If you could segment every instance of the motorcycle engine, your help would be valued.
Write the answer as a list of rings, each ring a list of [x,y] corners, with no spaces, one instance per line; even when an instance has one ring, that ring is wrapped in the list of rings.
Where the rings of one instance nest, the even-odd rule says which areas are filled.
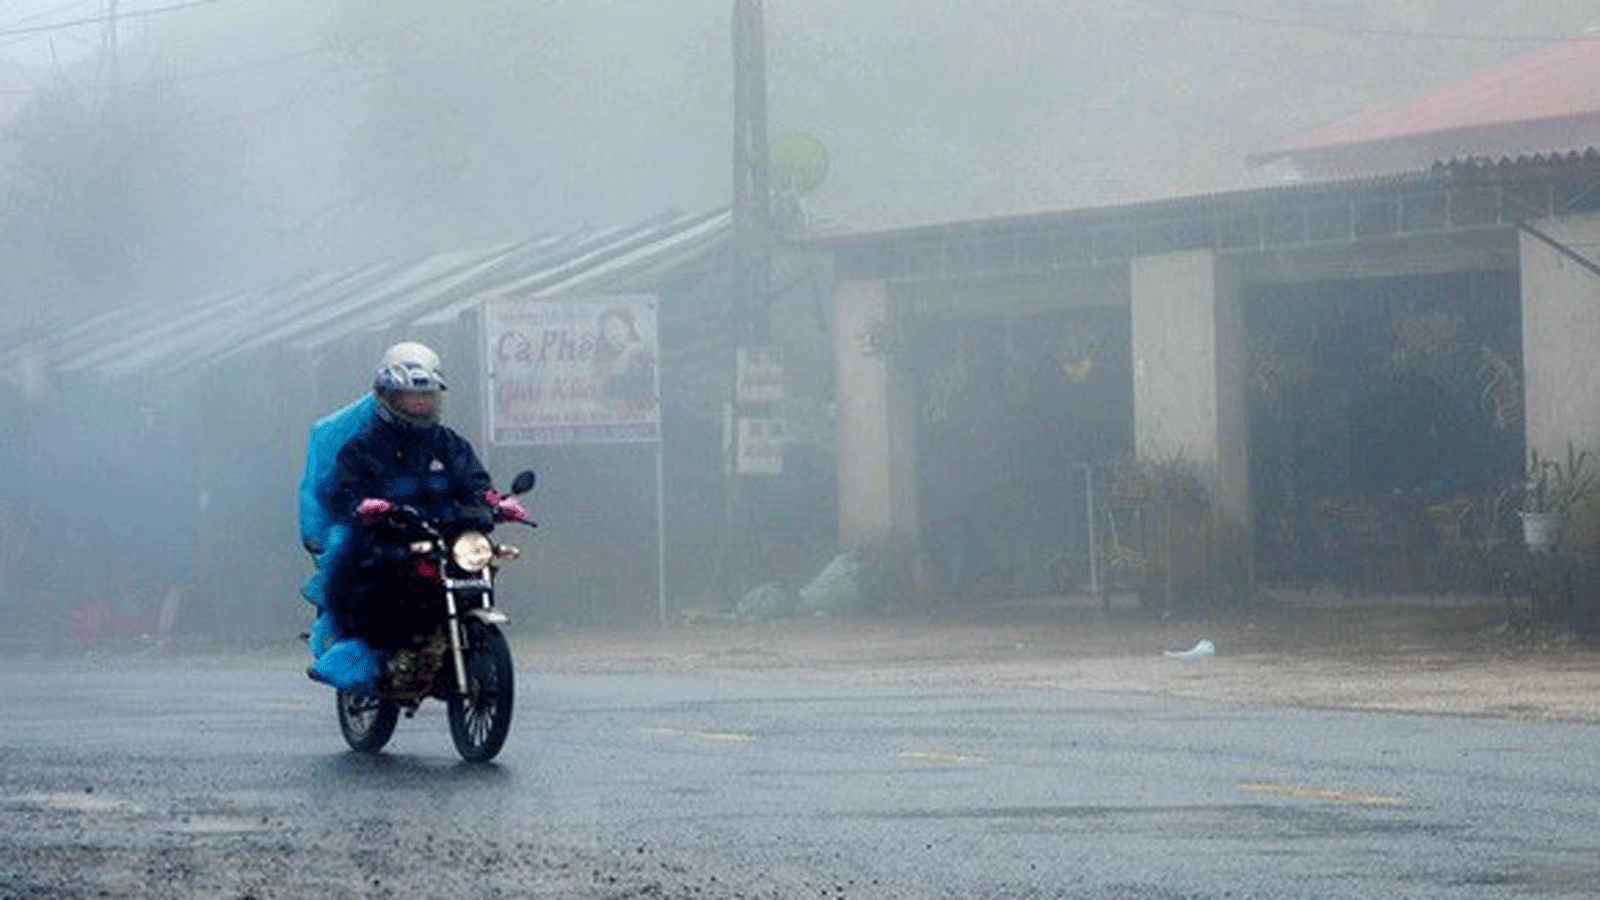
[[[384,681],[387,694],[409,697],[422,697],[431,690],[435,677],[441,668],[448,650],[448,643],[441,627],[424,641],[413,647],[403,648],[392,651],[386,663]]]

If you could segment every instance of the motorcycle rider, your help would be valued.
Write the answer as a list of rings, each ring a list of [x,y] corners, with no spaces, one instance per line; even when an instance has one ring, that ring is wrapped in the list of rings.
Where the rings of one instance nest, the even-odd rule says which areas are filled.
[[[315,572],[302,588],[302,596],[318,610],[307,636],[311,654],[315,659],[327,651],[337,639],[327,601],[327,575],[345,551],[352,530],[333,510],[334,469],[338,453],[349,440],[377,420],[378,404],[376,392],[369,390],[346,406],[317,420],[309,430],[304,469],[299,488],[299,525],[302,544],[313,557]],[[410,361],[439,370],[439,358],[429,347],[415,342],[402,342],[388,348],[377,363],[380,369],[401,362]]]
[[[490,478],[468,441],[439,421],[445,383],[437,354],[423,344],[408,341],[389,348],[380,360],[373,383],[374,413],[339,449],[326,484],[327,507],[336,531],[342,527],[344,539],[323,556],[325,609],[337,642],[307,670],[311,676],[347,690],[370,686],[376,676],[378,652],[393,647],[409,635],[386,614],[384,577],[407,549],[384,523],[383,515],[404,504],[447,528],[489,528],[493,519],[493,502],[509,515],[525,514],[515,497],[500,498],[490,490]]]

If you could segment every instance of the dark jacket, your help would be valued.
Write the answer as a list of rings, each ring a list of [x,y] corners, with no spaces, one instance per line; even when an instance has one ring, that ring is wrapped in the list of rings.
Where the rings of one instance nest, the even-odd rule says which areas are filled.
[[[417,429],[399,427],[379,416],[344,445],[337,455],[330,507],[338,522],[354,525],[349,541],[329,566],[326,584],[327,607],[339,637],[360,636],[377,649],[404,646],[415,628],[394,600],[399,577],[395,564],[408,556],[402,532],[379,523],[357,524],[355,510],[362,499],[377,498],[413,507],[426,517],[440,521],[446,534],[464,527],[487,529],[493,520],[483,492],[490,486],[490,479],[468,442],[446,426]]]
[[[414,507],[426,517],[439,519],[447,525],[468,524],[483,528],[492,520],[484,494],[491,480],[469,443],[449,427],[411,428],[397,426],[380,417],[374,417],[370,424],[348,441],[337,455],[330,508],[340,522],[354,523],[356,507],[363,498],[378,498]]]

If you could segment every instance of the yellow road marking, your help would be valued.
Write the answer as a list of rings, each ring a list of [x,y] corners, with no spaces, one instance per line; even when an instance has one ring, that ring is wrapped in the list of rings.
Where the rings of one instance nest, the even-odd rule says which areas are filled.
[[[898,758],[905,760],[924,762],[947,763],[980,763],[985,761],[982,757],[958,753],[925,751],[908,751],[898,754]]]
[[[689,737],[710,742],[735,743],[742,743],[753,742],[757,740],[756,736],[748,734],[728,732],[713,732],[688,730],[666,727],[646,729],[646,733],[660,735],[680,737]]]
[[[1274,782],[1239,782],[1238,787],[1243,790],[1266,795],[1300,799],[1374,806],[1408,805],[1409,800],[1402,797],[1379,795],[1355,791],[1340,791],[1312,786],[1290,785]]]

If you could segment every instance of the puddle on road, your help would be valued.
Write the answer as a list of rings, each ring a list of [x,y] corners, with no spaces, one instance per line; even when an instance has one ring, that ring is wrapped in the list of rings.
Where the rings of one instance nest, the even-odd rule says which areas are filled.
[[[146,810],[130,800],[92,792],[33,792],[0,797],[0,806],[48,812],[104,816],[113,814],[144,815]],[[162,831],[185,834],[234,834],[265,831],[271,827],[269,819],[262,815],[189,814],[176,816],[164,815],[157,816],[161,821],[153,826]]]

